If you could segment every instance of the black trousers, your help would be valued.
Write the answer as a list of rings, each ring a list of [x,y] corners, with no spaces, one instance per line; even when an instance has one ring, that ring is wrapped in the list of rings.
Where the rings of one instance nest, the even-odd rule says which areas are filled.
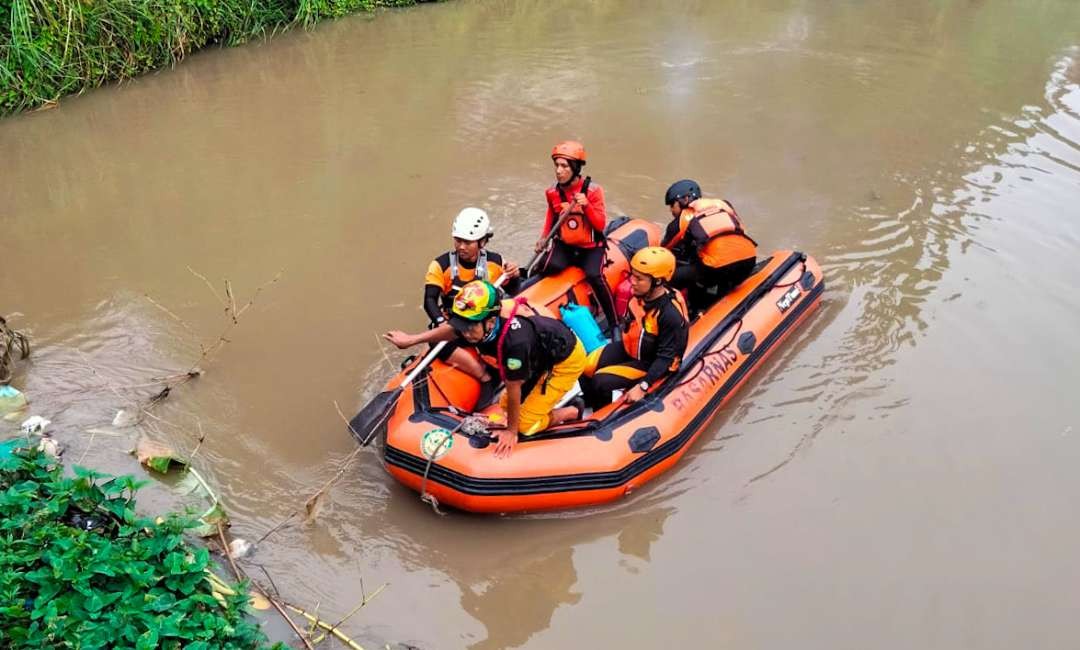
[[[648,364],[633,358],[625,350],[621,342],[614,341],[604,346],[591,376],[583,375],[580,379],[586,405],[596,410],[612,402],[611,395],[614,390],[626,390],[641,382],[648,369]]]
[[[607,320],[607,327],[613,327],[618,322],[615,315],[614,296],[603,275],[606,259],[606,245],[589,248],[580,248],[568,245],[559,240],[555,240],[550,252],[538,267],[537,274],[542,277],[552,275],[572,266],[576,266],[583,269],[587,280]]]
[[[687,306],[691,312],[701,312],[707,310],[714,303],[733,289],[751,274],[756,263],[756,258],[749,258],[717,268],[708,267],[696,259],[692,262],[679,261],[671,283],[674,288],[687,290]]]

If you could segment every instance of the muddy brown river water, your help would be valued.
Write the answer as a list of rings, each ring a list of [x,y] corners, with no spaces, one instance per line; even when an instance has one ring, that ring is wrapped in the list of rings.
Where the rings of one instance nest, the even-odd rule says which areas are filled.
[[[52,421],[69,459],[112,472],[144,473],[128,454],[136,432],[101,430],[124,402],[110,389],[187,367],[201,352],[188,327],[209,345],[223,328],[222,307],[191,268],[216,283],[228,277],[242,303],[283,268],[281,280],[263,290],[198,381],[176,390],[159,415],[183,426],[161,430],[173,445],[190,451],[197,425],[207,434],[194,462],[221,492],[239,536],[256,539],[302,504],[355,446],[333,405],[350,415],[382,386],[403,354],[379,348],[378,333],[425,324],[419,306],[426,263],[449,246],[449,220],[466,204],[490,210],[498,230],[491,248],[523,261],[540,225],[552,143],[571,136],[585,141],[591,176],[607,190],[610,211],[664,220],[663,191],[685,175],[734,202],[763,249],[796,247],[818,257],[829,285],[821,309],[750,381],[674,470],[621,503],[594,511],[499,518],[436,514],[385,475],[372,448],[336,487],[314,522],[287,527],[262,543],[256,555],[285,596],[337,618],[384,581],[391,584],[345,628],[368,648],[403,642],[423,648],[1079,648],[1080,448],[1080,293],[1073,284],[1080,238],[1080,4],[1071,0],[670,2],[458,1],[345,19],[241,49],[201,52],[174,69],[63,101],[58,109],[0,121],[0,311],[33,336],[35,354],[14,381]],[[145,490],[143,508],[170,507],[177,499],[161,486]]]

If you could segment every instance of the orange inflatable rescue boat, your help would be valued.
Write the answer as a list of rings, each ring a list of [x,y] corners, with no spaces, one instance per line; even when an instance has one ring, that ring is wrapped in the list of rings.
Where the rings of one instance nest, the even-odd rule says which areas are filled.
[[[759,261],[751,276],[691,323],[688,346],[680,369],[650,390],[644,400],[630,405],[616,401],[582,420],[564,423],[533,436],[522,436],[510,458],[496,459],[488,432],[473,430],[471,414],[479,395],[478,381],[436,360],[401,392],[375,433],[382,439],[384,466],[395,479],[414,490],[435,497],[438,503],[467,511],[497,513],[560,509],[599,504],[621,498],[672,467],[744,382],[806,318],[819,303],[824,287],[821,269],[811,257],[796,251],[777,251]],[[661,233],[657,224],[623,217],[609,224],[607,280],[616,287],[628,271],[628,261],[639,248],[657,244]],[[571,268],[557,275],[541,279],[522,292],[532,306],[559,314],[558,307],[569,302],[595,306],[581,269]],[[418,362],[416,358],[387,385],[395,388]],[[482,408],[477,414],[497,412],[497,406]]]

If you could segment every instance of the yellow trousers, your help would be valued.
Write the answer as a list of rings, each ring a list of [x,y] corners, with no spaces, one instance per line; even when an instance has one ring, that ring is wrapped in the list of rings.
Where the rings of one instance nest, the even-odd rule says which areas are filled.
[[[574,349],[568,357],[555,365],[546,376],[540,379],[524,399],[521,408],[518,432],[527,436],[544,430],[549,426],[551,413],[558,401],[571,390],[585,368],[587,358],[581,341],[577,340]],[[505,411],[507,405],[507,395],[504,391],[501,401],[501,405]]]

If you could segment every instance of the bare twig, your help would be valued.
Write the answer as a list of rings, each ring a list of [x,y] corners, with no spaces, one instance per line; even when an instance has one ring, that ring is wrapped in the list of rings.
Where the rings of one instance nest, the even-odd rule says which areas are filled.
[[[382,343],[382,339],[377,332],[373,332],[378,347],[381,353],[384,360],[391,371],[395,371],[396,369],[393,363],[387,353]]]
[[[282,269],[270,280],[257,288],[249,301],[236,313],[236,317],[238,318],[249,308],[254,304],[255,300],[264,288],[276,283],[284,273],[284,269]]]
[[[262,564],[256,564],[256,565],[263,573],[267,579],[270,584],[272,589],[274,590],[275,596],[280,597],[280,593],[270,574]]]
[[[288,615],[277,600],[266,593],[259,584],[253,581],[251,583],[275,608],[281,615],[297,635],[301,641],[308,650],[314,650],[313,646],[306,636],[302,633],[295,623]]]
[[[296,625],[284,610],[279,602],[268,594],[258,583],[250,579],[240,570],[232,556],[231,552],[223,531],[222,524],[217,524],[218,535],[223,548],[223,551],[238,581],[248,580],[250,585],[259,591],[261,595],[267,599],[277,610],[293,630],[308,650],[314,650],[314,649],[308,638]]]
[[[260,544],[271,535],[282,528],[296,516],[297,516],[298,512],[294,511],[285,519],[277,524],[256,541],[256,545]]]
[[[311,621],[311,625],[308,629],[307,634],[309,638],[312,638],[317,627],[317,622],[319,611],[321,605],[321,601],[317,601],[314,610],[313,615],[316,620]],[[319,643],[313,639],[313,644]]]
[[[354,430],[349,419],[345,416],[335,399],[333,403],[337,412],[341,418],[346,424],[348,428],[354,435],[359,436],[358,432]]]
[[[196,423],[199,433],[196,446],[189,456],[189,461],[193,459],[200,449],[205,439],[205,434],[202,427],[201,422],[197,417],[196,419]]]
[[[314,624],[322,628],[330,630],[331,626],[330,624],[317,618],[300,608],[290,604],[286,603],[286,607],[306,618]],[[334,629],[331,633],[354,650],[364,650],[361,646],[338,630]]]
[[[222,523],[218,522],[217,527],[218,535],[223,548],[223,552],[226,556],[235,576],[238,582],[244,580],[244,575],[238,567],[233,558],[223,531]]]
[[[341,478],[354,460],[363,451],[364,447],[357,447],[354,451],[350,452],[341,462],[336,473],[329,479],[304,502],[304,509],[310,519],[312,514],[317,508],[320,500],[328,489]],[[285,520],[280,522],[263,535],[256,543],[260,543],[282,528],[299,514],[300,510],[292,512]],[[348,426],[348,422],[336,401],[334,405],[338,413]]]
[[[329,628],[327,633],[332,633],[373,599],[378,596],[381,591],[388,586],[388,583],[384,583],[377,588],[370,597],[366,596],[363,592],[363,581],[361,577],[362,598],[361,602],[357,605],[347,614]],[[317,644],[326,638],[326,633],[318,637],[313,639],[313,643]]]
[[[206,277],[188,266],[187,269],[194,275],[204,282],[218,301],[223,307],[227,307],[227,305],[223,299],[217,293],[212,284]]]
[[[224,282],[226,296],[229,300],[229,306],[226,308],[231,318],[234,325],[238,323],[238,314],[237,314],[235,297],[232,290],[231,283],[227,278]]]
[[[81,465],[86,455],[93,444],[96,436],[96,432],[91,430],[91,436],[88,442],[86,447],[76,463],[77,465]]]
[[[183,372],[161,377],[156,377],[145,383],[121,385],[116,387],[121,390],[129,390],[154,387],[159,386],[163,383],[172,382],[178,380],[188,380],[199,376],[203,373],[199,368],[193,371]]]
[[[144,298],[153,305],[176,321],[187,331],[197,338],[197,334],[193,328],[185,321],[180,317],[170,310],[156,301],[148,294],[144,294]]]

